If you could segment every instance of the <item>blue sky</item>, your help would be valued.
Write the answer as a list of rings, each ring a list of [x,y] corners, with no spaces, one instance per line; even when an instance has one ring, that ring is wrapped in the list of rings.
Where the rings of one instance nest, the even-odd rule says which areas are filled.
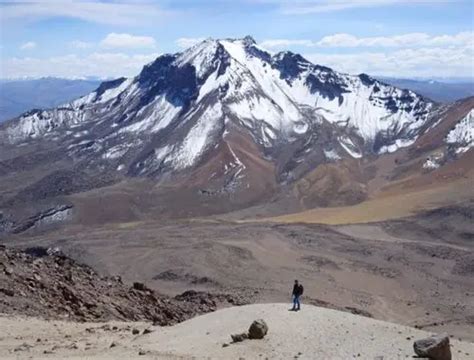
[[[290,50],[300,53],[312,61],[346,72],[403,77],[474,77],[474,46],[473,42],[474,2],[470,0],[254,0],[234,1],[227,0],[109,1],[77,1],[69,0],[27,1],[0,1],[1,78],[52,76],[71,77],[99,76],[104,77],[132,76],[139,72],[143,65],[163,53],[179,51],[206,37],[216,38],[253,36],[260,45],[272,52]]]

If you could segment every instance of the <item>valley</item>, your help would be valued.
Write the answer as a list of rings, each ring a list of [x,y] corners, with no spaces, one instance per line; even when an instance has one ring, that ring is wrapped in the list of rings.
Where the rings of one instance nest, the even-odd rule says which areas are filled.
[[[35,245],[58,247],[74,258],[91,266],[103,274],[119,274],[126,282],[141,281],[160,292],[175,295],[191,288],[213,292],[228,292],[250,296],[254,302],[289,302],[291,284],[296,277],[305,285],[304,302],[339,309],[436,332],[446,331],[455,336],[472,341],[473,318],[465,315],[474,312],[472,278],[474,269],[472,216],[473,202],[442,210],[427,212],[416,217],[368,224],[336,226],[311,224],[239,223],[207,218],[190,220],[120,223],[97,227],[73,226],[30,237],[16,236],[7,241],[7,245],[23,248]]]

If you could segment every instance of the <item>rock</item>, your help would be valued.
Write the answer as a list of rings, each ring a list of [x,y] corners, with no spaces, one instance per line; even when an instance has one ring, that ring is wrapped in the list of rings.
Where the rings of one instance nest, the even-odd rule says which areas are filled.
[[[138,335],[139,334],[139,330],[135,328],[133,329],[132,330],[132,334],[134,335]]]
[[[153,330],[148,328],[144,329],[142,333],[143,335],[148,334],[153,332]]]
[[[139,350],[138,355],[143,356],[141,355],[146,355],[147,353],[147,351],[143,350]]]
[[[418,340],[414,342],[414,350],[417,355],[422,357],[426,357],[433,360],[451,360],[451,355],[449,339],[449,335],[444,333],[427,338]]]
[[[223,349],[224,347],[228,347],[230,345],[227,343],[223,343],[225,344],[222,344]]]
[[[249,335],[246,333],[241,333],[239,334],[235,334],[231,335],[232,341],[235,342],[241,342],[249,338]]]
[[[249,339],[263,339],[265,335],[266,335],[268,331],[268,327],[266,323],[263,319],[258,319],[260,320],[255,320],[251,325],[248,331],[248,335]]]
[[[139,282],[134,282],[133,284],[133,288],[140,291],[144,291],[148,289],[146,287],[143,283]]]
[[[117,343],[116,342],[112,342],[109,347],[110,348],[116,347],[117,345]]]

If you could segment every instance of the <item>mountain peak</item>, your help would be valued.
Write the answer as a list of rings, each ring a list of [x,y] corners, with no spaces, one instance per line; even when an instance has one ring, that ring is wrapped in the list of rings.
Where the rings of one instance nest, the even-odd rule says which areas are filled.
[[[252,36],[248,35],[246,36],[242,39],[245,44],[254,45],[256,44],[256,42],[254,38]]]
[[[430,113],[432,104],[417,96],[375,81],[366,75],[352,76],[313,64],[300,55],[288,51],[272,55],[259,47],[251,36],[234,39],[207,39],[179,53],[162,55],[142,70],[138,77],[131,79],[120,79],[102,84],[95,92],[66,106],[37,114],[27,114],[9,129],[6,135],[13,141],[20,141],[26,137],[38,137],[59,132],[61,127],[68,128],[79,123],[93,127],[96,122],[102,131],[108,122],[113,130],[104,142],[102,132],[93,136],[100,159],[124,159],[124,165],[134,174],[175,171],[194,166],[223,140],[221,135],[226,132],[230,121],[252,137],[257,145],[269,154],[286,143],[311,144],[323,123],[325,128],[330,128],[335,140],[332,146],[354,157],[361,157],[364,153],[393,151],[414,141]],[[124,133],[147,142],[150,134],[159,132],[173,135],[153,141],[153,156],[140,153],[141,145],[131,145],[127,153],[136,156],[131,160],[125,159],[125,151],[118,145]],[[87,136],[81,133],[72,138],[73,149],[82,145],[75,145],[76,140]],[[348,133],[343,137],[337,134],[342,131]],[[297,162],[288,164],[287,170]]]
[[[249,46],[255,45],[257,44],[255,40],[252,36],[248,35],[244,36],[246,37],[240,38],[217,38],[209,37],[203,40],[184,50],[185,53],[191,49],[195,49],[197,48],[201,49],[210,46],[214,46],[217,44],[225,42],[238,43],[240,43],[246,47]]]

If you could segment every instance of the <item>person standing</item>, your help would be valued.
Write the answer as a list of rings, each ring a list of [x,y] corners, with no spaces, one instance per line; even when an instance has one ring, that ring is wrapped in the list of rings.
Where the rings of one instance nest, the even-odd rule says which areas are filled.
[[[302,296],[304,289],[302,284],[299,284],[298,280],[295,280],[292,293],[293,301],[293,306],[291,310],[294,311],[299,311],[301,307],[300,301],[300,297]]]

